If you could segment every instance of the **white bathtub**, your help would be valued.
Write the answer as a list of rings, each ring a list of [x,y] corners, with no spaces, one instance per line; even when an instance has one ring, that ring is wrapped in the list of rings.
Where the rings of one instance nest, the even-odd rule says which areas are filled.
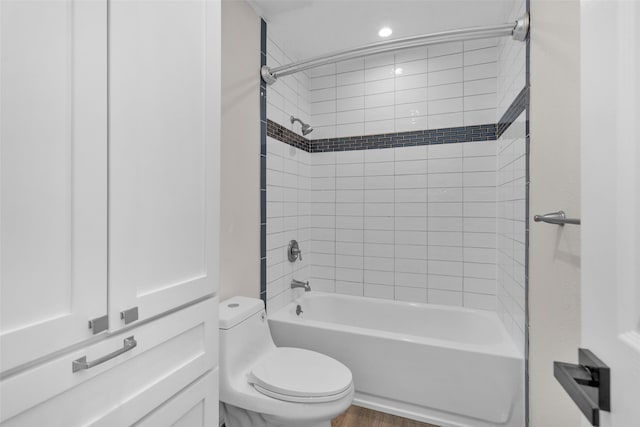
[[[310,292],[278,311],[269,315],[269,323],[276,345],[298,347],[319,351],[341,361],[352,370],[356,389],[355,404],[441,426],[488,427],[523,427],[524,360],[494,312],[426,304],[417,304],[314,292]],[[296,316],[297,304],[304,311]]]

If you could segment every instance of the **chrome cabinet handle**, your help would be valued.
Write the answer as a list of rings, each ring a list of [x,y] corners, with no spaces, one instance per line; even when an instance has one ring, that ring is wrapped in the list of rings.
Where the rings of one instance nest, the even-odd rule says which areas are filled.
[[[93,367],[101,364],[107,361],[131,350],[137,346],[137,342],[133,336],[124,339],[123,347],[115,351],[97,359],[93,361],[87,362],[86,356],[77,359],[72,362],[72,372],[74,373],[82,370],[89,369]]]
[[[559,225],[572,224],[581,225],[581,219],[567,218],[564,211],[559,211],[557,212],[550,213],[543,215],[534,215],[534,222],[542,222]]]

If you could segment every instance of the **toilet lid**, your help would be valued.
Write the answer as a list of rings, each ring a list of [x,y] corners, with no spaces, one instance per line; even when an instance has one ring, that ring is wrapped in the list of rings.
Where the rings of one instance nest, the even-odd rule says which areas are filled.
[[[253,384],[257,390],[264,394],[279,398],[284,397],[307,398],[322,397],[339,395],[335,398],[341,397],[350,387],[352,383],[352,375],[350,370],[340,362],[325,355],[312,351],[295,348],[285,348],[281,347],[265,355],[249,374],[249,382]]]

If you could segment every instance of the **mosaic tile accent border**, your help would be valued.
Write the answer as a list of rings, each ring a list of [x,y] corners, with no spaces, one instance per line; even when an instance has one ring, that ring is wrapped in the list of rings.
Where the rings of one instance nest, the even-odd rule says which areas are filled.
[[[521,90],[497,124],[497,137],[499,138],[508,128],[520,115],[525,109],[528,104],[529,92],[528,87],[526,87]]]
[[[379,134],[315,140],[311,141],[311,152],[349,151],[425,145],[482,141],[496,140],[496,124],[491,124],[425,130]]]
[[[308,152],[311,152],[311,145],[313,142],[303,137],[273,121],[267,119],[267,136],[271,137],[290,145]]]
[[[320,152],[346,151],[376,149],[423,145],[497,140],[497,125],[491,124],[415,131],[367,135],[325,139],[309,140],[295,133],[272,121],[267,120],[267,135],[280,141],[311,153]]]

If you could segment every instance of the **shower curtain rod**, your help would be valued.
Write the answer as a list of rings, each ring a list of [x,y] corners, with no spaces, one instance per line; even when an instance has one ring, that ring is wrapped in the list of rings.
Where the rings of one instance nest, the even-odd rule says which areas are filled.
[[[514,40],[525,41],[529,30],[529,15],[526,13],[513,24],[504,24],[491,26],[466,28],[424,35],[407,37],[398,39],[374,43],[354,48],[347,49],[272,68],[266,65],[261,67],[261,75],[264,81],[270,85],[276,82],[277,78],[324,65],[351,59],[361,58],[365,56],[399,50],[448,42],[497,37],[512,36]]]

